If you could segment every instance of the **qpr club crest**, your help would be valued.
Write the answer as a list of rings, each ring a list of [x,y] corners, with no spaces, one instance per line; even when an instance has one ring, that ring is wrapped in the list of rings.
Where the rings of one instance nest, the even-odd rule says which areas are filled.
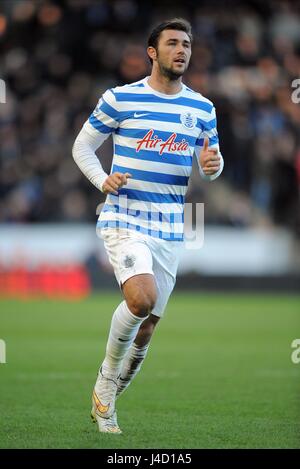
[[[197,123],[197,119],[196,115],[195,115],[190,112],[185,112],[180,115],[180,119],[182,124],[187,128],[189,129],[193,129],[195,128]]]

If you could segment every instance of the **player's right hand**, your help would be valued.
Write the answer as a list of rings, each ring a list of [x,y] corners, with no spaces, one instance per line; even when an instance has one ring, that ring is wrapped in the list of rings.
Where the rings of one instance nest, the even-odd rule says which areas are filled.
[[[129,173],[124,173],[116,172],[107,177],[102,186],[102,192],[106,194],[111,193],[117,195],[118,195],[118,190],[123,186],[127,184],[127,179],[133,176]]]

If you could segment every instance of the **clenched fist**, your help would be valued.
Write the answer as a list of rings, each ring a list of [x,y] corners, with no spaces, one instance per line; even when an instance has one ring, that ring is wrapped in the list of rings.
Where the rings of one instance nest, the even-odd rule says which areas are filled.
[[[199,159],[201,167],[205,175],[212,175],[216,173],[220,168],[221,164],[221,160],[219,156],[218,155],[218,150],[215,148],[209,148],[209,140],[207,136],[206,138],[205,136],[204,143],[202,150],[201,150]]]
[[[133,176],[131,174],[126,172],[125,174],[118,172],[116,172],[107,177],[102,186],[102,192],[106,194],[108,193],[112,193],[113,194],[118,195],[118,189],[127,184],[127,179]]]

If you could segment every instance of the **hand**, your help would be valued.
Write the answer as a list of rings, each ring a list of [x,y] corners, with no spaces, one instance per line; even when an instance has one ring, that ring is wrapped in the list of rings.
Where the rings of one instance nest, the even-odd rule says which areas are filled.
[[[102,186],[102,192],[106,194],[108,193],[112,193],[116,195],[118,195],[118,191],[122,186],[127,184],[127,179],[133,176],[131,174],[126,172],[125,174],[118,172],[116,172],[107,177]]]
[[[205,175],[212,175],[214,174],[220,169],[221,161],[220,157],[218,155],[218,150],[215,148],[209,148],[209,141],[208,137],[205,137],[204,142],[204,144],[202,150],[201,150],[199,159],[201,167]]]

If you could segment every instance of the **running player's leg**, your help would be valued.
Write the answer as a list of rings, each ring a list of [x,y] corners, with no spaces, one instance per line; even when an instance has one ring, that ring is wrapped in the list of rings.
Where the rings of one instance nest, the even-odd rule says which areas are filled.
[[[140,325],[139,330],[135,339],[123,360],[121,372],[118,381],[117,397],[127,388],[139,371],[146,356],[150,345],[151,338],[158,323],[163,314],[169,298],[174,287],[175,279],[167,272],[158,265],[154,264],[153,269],[156,281],[157,296],[157,300],[152,312],[144,322]]]
[[[106,355],[102,365],[102,370],[105,375],[111,377],[117,377],[120,373],[123,358],[133,342],[141,325],[148,317],[155,305],[156,299],[156,286],[154,278],[152,274],[146,273],[144,274],[136,274],[121,282],[121,286],[124,297],[124,301],[119,305],[114,314],[112,319],[109,336],[106,348]],[[141,255],[152,255],[146,245],[139,246],[135,245],[130,247]],[[137,270],[144,270],[142,266]],[[130,275],[129,271],[126,275]]]
[[[120,375],[118,379],[118,385],[116,397],[118,397],[129,385],[137,374],[141,368],[143,362],[146,357],[154,330],[160,318],[151,314],[149,316],[141,325],[134,341],[124,358]]]
[[[97,417],[109,419],[113,417],[115,408],[115,399],[117,388],[117,379],[120,372],[123,359],[134,340],[142,323],[148,316],[155,305],[156,297],[156,288],[152,270],[152,257],[148,246],[144,243],[135,239],[130,239],[130,236],[118,237],[110,236],[106,245],[110,260],[114,266],[116,276],[122,288],[125,300],[119,305],[113,315],[106,350],[106,354],[98,375],[93,395],[93,412]]]

